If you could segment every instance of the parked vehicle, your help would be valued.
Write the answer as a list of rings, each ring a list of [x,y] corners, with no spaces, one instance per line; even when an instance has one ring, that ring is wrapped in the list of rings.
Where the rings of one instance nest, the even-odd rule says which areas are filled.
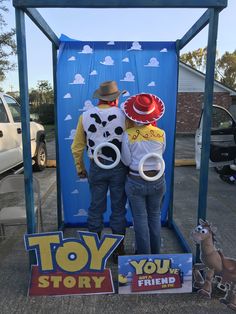
[[[0,174],[19,165],[23,163],[22,135],[21,120],[20,110],[20,106],[14,98],[6,94],[0,93]],[[47,155],[45,133],[44,127],[40,124],[35,122],[30,122],[31,150],[33,165],[34,170],[41,171],[46,167],[47,159]]]
[[[210,161],[209,165],[214,167],[217,172],[222,174],[226,172],[231,168],[235,170],[236,158],[236,122],[230,112],[221,106],[213,105],[212,116],[211,132],[210,155]],[[195,154],[196,166],[198,170],[200,168],[200,164],[202,143],[202,130],[203,116],[202,114],[199,124],[198,128],[195,135]]]

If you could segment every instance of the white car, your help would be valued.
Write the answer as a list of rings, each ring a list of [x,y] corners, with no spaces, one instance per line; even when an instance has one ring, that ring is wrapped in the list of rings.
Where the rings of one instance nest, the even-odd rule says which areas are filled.
[[[213,105],[212,114],[211,134],[210,145],[210,161],[209,166],[215,167],[216,171],[220,173],[224,173],[224,170],[230,167],[231,169],[235,170],[236,158],[236,122],[230,112],[221,106]],[[196,168],[199,169],[200,167],[201,152],[202,146],[202,128],[203,116],[202,114],[199,124],[198,128],[195,135],[195,152]]]
[[[20,106],[14,98],[6,94],[0,93],[0,174],[19,165],[23,163],[22,133],[20,109]],[[44,128],[41,124],[34,122],[30,122],[31,144],[31,150],[33,165],[34,170],[41,171],[46,167],[47,159],[47,152],[46,147],[45,132]]]

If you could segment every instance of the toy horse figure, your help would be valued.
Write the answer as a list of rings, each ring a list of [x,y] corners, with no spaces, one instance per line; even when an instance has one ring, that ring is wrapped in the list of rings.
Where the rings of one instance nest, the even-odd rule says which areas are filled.
[[[199,222],[200,224],[193,230],[191,235],[193,239],[196,243],[200,244],[200,258],[203,263],[198,263],[194,265],[193,269],[194,283],[194,287],[200,290],[197,292],[210,298],[212,291],[212,282],[215,276],[221,277],[221,280],[217,287],[227,292],[226,293],[225,297],[220,299],[220,302],[226,304],[230,309],[236,310],[236,260],[231,258],[225,257],[222,252],[215,247],[215,236],[216,228],[214,227],[206,221],[200,219]],[[205,270],[205,279],[201,276],[200,270]]]

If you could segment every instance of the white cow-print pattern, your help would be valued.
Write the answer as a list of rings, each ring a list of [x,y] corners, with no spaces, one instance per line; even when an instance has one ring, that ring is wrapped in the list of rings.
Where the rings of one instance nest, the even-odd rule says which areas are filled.
[[[82,117],[84,131],[86,136],[87,141],[87,145],[88,157],[92,158],[95,147],[101,143],[108,142],[112,143],[115,145],[121,150],[122,135],[124,131],[125,127],[125,118],[124,114],[120,108],[114,107],[103,109],[97,108],[99,107],[94,107],[83,113],[83,119]],[[106,159],[115,160],[116,158],[116,153],[112,148],[108,147],[103,147],[100,156]]]

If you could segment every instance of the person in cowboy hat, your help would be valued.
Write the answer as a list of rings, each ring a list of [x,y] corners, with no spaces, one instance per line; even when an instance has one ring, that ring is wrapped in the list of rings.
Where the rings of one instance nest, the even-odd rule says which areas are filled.
[[[80,116],[73,143],[71,147],[78,175],[81,178],[88,178],[90,188],[91,200],[88,212],[88,231],[97,233],[100,237],[103,227],[103,215],[107,208],[107,195],[108,189],[110,190],[111,208],[112,212],[110,218],[110,226],[114,234],[118,234],[125,235],[126,221],[125,215],[126,211],[125,207],[126,201],[125,189],[124,188],[127,171],[127,167],[120,161],[118,165],[111,169],[101,169],[94,161],[94,151],[97,145],[106,142],[112,143],[121,149],[122,135],[125,128],[125,115],[118,106],[118,100],[120,95],[127,91],[119,91],[115,81],[107,81],[100,84],[99,88],[93,93],[93,98],[99,99],[98,105],[86,111]],[[99,161],[106,165],[113,163],[116,158],[116,153],[111,147],[103,147],[99,156]],[[83,162],[83,153],[86,146],[88,156],[90,160],[90,169],[88,175]],[[118,255],[124,254],[124,244],[122,242],[113,255],[114,261]]]
[[[126,117],[135,123],[133,127],[126,130],[123,135],[122,144],[122,160],[125,165],[129,166],[129,172],[125,187],[126,192],[131,208],[134,224],[136,251],[137,254],[158,254],[160,251],[160,230],[161,226],[160,217],[160,211],[161,205],[165,191],[165,178],[164,173],[159,179],[152,181],[147,181],[140,176],[139,167],[140,160],[148,153],[156,153],[162,156],[165,149],[165,131],[155,126],[157,120],[164,114],[164,104],[162,100],[155,95],[142,93],[131,97],[124,103],[123,109]],[[143,166],[144,174],[149,177],[157,176],[160,166],[157,159],[152,157],[147,159]]]

